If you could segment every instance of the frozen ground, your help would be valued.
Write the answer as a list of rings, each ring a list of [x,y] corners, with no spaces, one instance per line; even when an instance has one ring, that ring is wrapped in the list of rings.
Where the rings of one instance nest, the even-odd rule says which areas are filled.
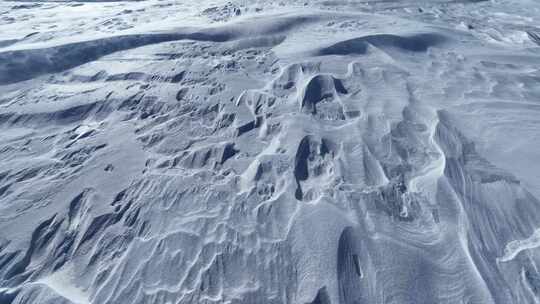
[[[535,0],[371,1],[147,1],[1,1],[0,8],[0,304],[263,303],[335,304],[540,303],[540,27],[540,2]]]

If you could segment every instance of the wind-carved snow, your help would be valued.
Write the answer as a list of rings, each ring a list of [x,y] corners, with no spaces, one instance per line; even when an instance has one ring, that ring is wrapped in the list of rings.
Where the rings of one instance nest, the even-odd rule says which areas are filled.
[[[320,1],[184,2],[153,1],[0,3],[0,291],[0,303],[100,304],[113,303],[304,303],[321,304],[398,303],[536,303],[540,301],[539,180],[540,139],[538,5],[535,1]]]
[[[507,262],[512,260],[521,252],[527,250],[534,249],[540,247],[540,229],[537,229],[529,238],[521,240],[516,240],[509,242],[506,246],[504,251],[504,255],[499,260],[502,262]]]
[[[43,284],[52,289],[61,296],[66,299],[75,304],[86,304],[90,303],[89,297],[84,290],[77,286],[73,285],[72,279],[69,277],[70,273],[57,272],[53,274],[38,281],[36,284]]]

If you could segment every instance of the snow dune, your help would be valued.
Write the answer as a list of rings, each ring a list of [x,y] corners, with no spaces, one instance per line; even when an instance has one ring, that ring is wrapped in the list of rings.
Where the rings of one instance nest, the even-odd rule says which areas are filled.
[[[537,113],[540,94],[536,21],[540,7],[535,2],[497,1],[286,1],[274,4],[263,1],[148,1],[93,2],[41,2],[37,5],[0,3],[0,206],[0,304],[45,303],[80,304],[115,303],[283,303],[342,304],[375,303],[537,303],[540,298],[539,248],[540,208],[537,184],[540,124]]]

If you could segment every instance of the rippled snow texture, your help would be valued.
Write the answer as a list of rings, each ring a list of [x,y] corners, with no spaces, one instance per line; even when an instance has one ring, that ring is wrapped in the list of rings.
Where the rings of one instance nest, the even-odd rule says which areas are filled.
[[[262,303],[337,304],[409,303],[536,303],[540,302],[540,27],[540,3],[531,0],[389,1],[195,1],[152,0],[146,1],[0,2],[0,304]]]

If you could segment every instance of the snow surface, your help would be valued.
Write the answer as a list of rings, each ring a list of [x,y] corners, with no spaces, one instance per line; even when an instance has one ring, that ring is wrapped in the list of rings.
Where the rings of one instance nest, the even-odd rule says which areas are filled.
[[[1,1],[0,13],[0,304],[257,303],[365,304],[380,303],[540,303],[540,2],[533,0],[389,0],[239,1],[206,0],[194,1],[150,0],[138,1]]]

